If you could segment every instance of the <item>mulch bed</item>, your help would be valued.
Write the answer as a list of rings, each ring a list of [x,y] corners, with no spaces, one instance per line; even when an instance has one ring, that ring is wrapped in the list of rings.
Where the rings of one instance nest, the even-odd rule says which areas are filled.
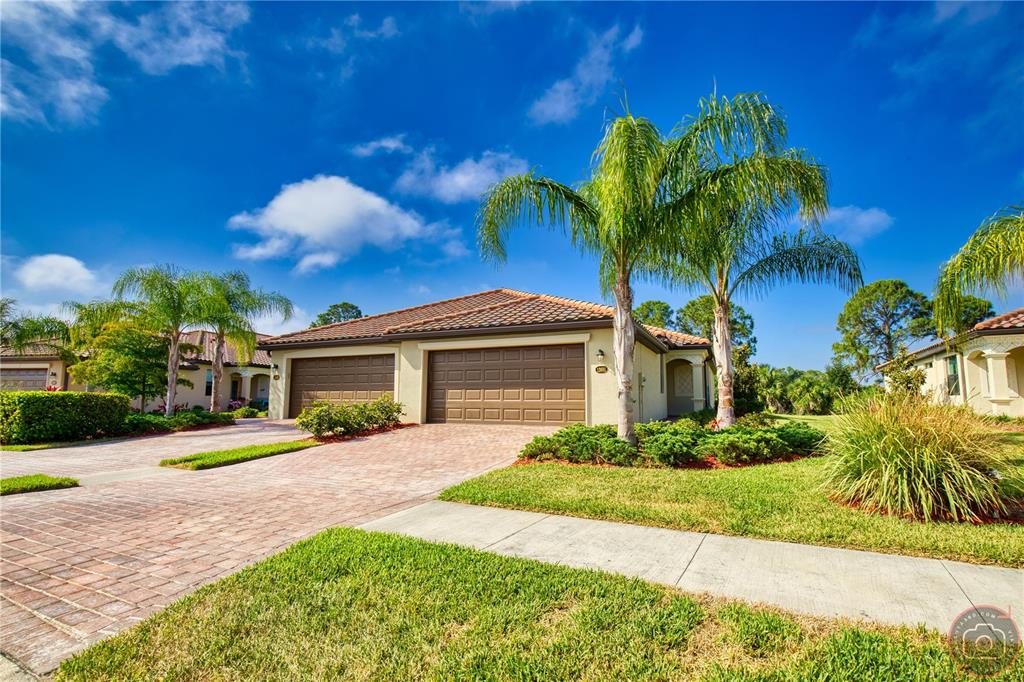
[[[364,431],[357,434],[349,434],[328,436],[318,439],[318,443],[327,444],[349,441],[364,438],[369,436],[401,429],[414,427],[419,425],[414,423],[400,423],[393,426],[381,427]]]
[[[792,454],[774,458],[769,460],[757,461],[732,465],[724,464],[714,457],[710,457],[698,462],[688,463],[677,467],[644,466],[640,465],[632,467],[628,467],[602,462],[574,462],[563,459],[548,459],[540,460],[529,458],[519,458],[512,466],[522,466],[536,464],[554,463],[569,466],[608,468],[633,468],[668,469],[679,470],[683,469],[704,470],[740,469],[749,467],[793,462],[810,457],[817,457],[821,455],[806,455]]]

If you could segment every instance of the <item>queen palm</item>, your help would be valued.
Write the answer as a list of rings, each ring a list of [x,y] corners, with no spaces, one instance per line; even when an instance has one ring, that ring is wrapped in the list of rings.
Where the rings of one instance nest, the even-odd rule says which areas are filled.
[[[485,195],[478,219],[478,238],[483,255],[499,260],[506,258],[505,242],[511,229],[521,223],[562,229],[578,249],[597,258],[602,291],[613,294],[614,367],[618,390],[618,436],[635,444],[632,382],[635,326],[632,314],[634,276],[670,282],[676,270],[671,257],[688,238],[691,223],[706,212],[726,210],[713,199],[724,192],[744,196],[752,203],[761,202],[770,214],[786,188],[800,195],[822,196],[811,205],[824,204],[823,179],[820,185],[808,179],[807,165],[799,158],[773,154],[785,126],[772,107],[759,95],[741,94],[731,98],[701,100],[699,113],[666,139],[649,120],[627,114],[610,121],[593,156],[590,178],[574,188],[532,172],[503,179]],[[755,152],[733,162],[709,167],[708,160],[717,150],[728,156],[747,150]]]
[[[801,150],[785,148],[787,132],[782,112],[765,103],[758,110],[761,116],[750,134],[724,135],[731,144],[722,144],[719,136],[709,134],[707,119],[730,123],[738,117],[734,101],[713,98],[701,101],[701,114],[682,125],[672,158],[674,184],[666,205],[685,228],[683,238],[676,242],[664,265],[675,285],[697,289],[710,296],[714,302],[713,353],[715,358],[718,400],[716,424],[723,429],[735,423],[733,396],[734,363],[729,327],[732,300],[738,296],[763,293],[773,286],[790,281],[830,283],[852,290],[861,284],[860,261],[850,246],[817,230],[818,221],[828,209],[826,171]],[[810,228],[790,233],[778,228],[796,206]]]
[[[219,276],[208,275],[206,281],[212,306],[206,318],[215,333],[215,348],[212,371],[213,377],[210,409],[214,412],[219,411],[221,386],[226,345],[230,343],[242,362],[247,362],[254,354],[257,338],[253,323],[254,318],[275,313],[282,315],[286,321],[294,314],[291,301],[281,294],[252,288],[248,275],[240,271],[232,271]]]
[[[165,416],[170,417],[174,415],[176,392],[181,351],[181,340],[184,333],[208,323],[212,312],[216,309],[216,302],[208,283],[209,276],[205,273],[187,272],[169,265],[130,269],[122,274],[113,286],[113,294],[121,301],[134,296],[141,324],[166,336],[169,340],[167,372],[167,389],[165,403]]]
[[[1024,282],[1024,206],[1009,206],[987,219],[982,224],[958,253],[945,264],[940,272],[934,302],[934,318],[936,327],[940,334],[954,328],[964,295],[970,291],[991,290],[1003,297],[1009,284]]]

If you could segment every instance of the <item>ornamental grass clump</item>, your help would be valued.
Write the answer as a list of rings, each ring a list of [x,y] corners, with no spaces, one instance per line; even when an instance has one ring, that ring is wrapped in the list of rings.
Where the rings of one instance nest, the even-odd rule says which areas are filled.
[[[865,398],[850,398],[836,419],[836,425],[825,446],[831,455],[825,484],[834,500],[872,511],[927,520],[978,521],[1006,514],[1006,502],[1000,488],[1000,479],[1012,474],[999,439],[983,420],[965,407],[932,403],[928,397],[906,392],[880,392]]]

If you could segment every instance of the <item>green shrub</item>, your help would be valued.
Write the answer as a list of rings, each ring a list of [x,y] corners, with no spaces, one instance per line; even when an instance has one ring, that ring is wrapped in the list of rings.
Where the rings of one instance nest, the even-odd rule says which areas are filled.
[[[763,428],[772,427],[776,421],[776,417],[770,413],[763,411],[753,412],[741,416],[736,419],[736,424],[742,426],[753,428]]]
[[[780,437],[770,430],[759,430],[738,426],[707,435],[697,449],[698,455],[705,457],[714,457],[720,462],[729,466],[753,462],[770,460],[785,453],[788,447]]]
[[[639,442],[642,455],[651,463],[663,466],[672,467],[694,462],[700,459],[697,450],[701,437],[701,432],[695,429],[668,429],[654,435],[646,437]]]
[[[387,428],[398,424],[404,408],[388,394],[370,402],[343,404],[317,403],[310,407],[304,409],[296,419],[296,425],[299,429],[310,432],[314,437],[319,439],[331,436],[354,435],[378,428]]]
[[[173,430],[173,425],[169,419],[161,415],[133,413],[128,415],[125,421],[125,429],[127,433],[134,434],[142,434],[168,432]]]
[[[0,395],[0,443],[9,444],[61,441],[71,441],[123,433],[125,420],[130,411],[130,399],[126,396],[117,394],[62,391],[3,391]]]
[[[581,424],[572,424],[561,429],[550,436],[538,436],[526,445],[520,453],[520,457],[526,459],[562,459],[578,463],[607,463],[630,467],[637,459],[637,450],[616,437],[616,427],[607,424],[592,426]]]
[[[253,418],[259,416],[259,411],[253,407],[245,406],[247,407],[242,407],[235,410],[230,413],[235,419],[244,418]]]
[[[790,453],[805,455],[820,452],[825,440],[825,433],[803,422],[793,421],[773,429],[774,433],[785,442]]]
[[[850,399],[837,417],[834,430],[827,441],[827,449],[831,455],[826,484],[836,500],[861,506],[866,510],[923,519],[975,520],[1005,514],[1006,504],[1000,489],[1000,478],[1011,477],[1013,471],[1006,459],[998,435],[991,431],[987,422],[965,407],[932,403],[927,397],[907,392],[885,392],[862,398]]]

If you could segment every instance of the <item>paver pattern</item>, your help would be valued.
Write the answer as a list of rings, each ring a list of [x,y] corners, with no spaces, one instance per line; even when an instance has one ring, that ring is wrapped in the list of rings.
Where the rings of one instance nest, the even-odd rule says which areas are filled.
[[[211,470],[114,482],[99,486],[6,497],[0,503],[0,650],[39,675],[53,670],[63,658],[140,620],[200,586],[276,552],[298,540],[335,525],[357,525],[429,499],[445,487],[511,461],[524,443],[543,429],[518,426],[424,425]],[[74,475],[79,469],[94,473],[119,468],[131,468],[183,452],[169,452],[180,434],[138,441],[98,444],[47,455],[33,471]],[[256,436],[226,433],[227,429],[202,433],[217,439],[216,444],[187,441],[193,452],[224,447],[237,436],[259,442]],[[54,470],[52,460],[71,454],[75,456],[60,460],[67,467]],[[263,436],[287,441],[296,432]]]

